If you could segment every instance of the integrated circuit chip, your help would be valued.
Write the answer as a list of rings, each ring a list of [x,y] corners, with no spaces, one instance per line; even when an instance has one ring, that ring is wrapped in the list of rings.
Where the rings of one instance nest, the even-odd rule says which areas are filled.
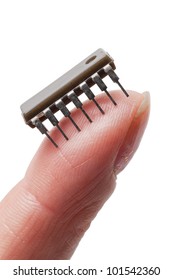
[[[36,127],[41,133],[46,135],[56,148],[59,145],[52,139],[45,125],[43,124],[46,119],[48,119],[52,125],[56,127],[67,141],[68,137],[59,125],[59,121],[56,115],[56,111],[61,111],[63,115],[69,119],[78,131],[81,129],[71,116],[71,113],[67,106],[71,101],[76,108],[80,109],[90,123],[92,123],[92,119],[84,109],[83,104],[79,97],[80,95],[84,93],[88,99],[94,102],[100,112],[104,115],[104,111],[96,100],[94,92],[92,90],[92,86],[97,85],[99,89],[105,93],[113,104],[116,106],[116,102],[108,91],[107,86],[103,80],[107,75],[115,84],[116,82],[127,97],[128,97],[128,93],[119,82],[119,78],[114,71],[116,69],[114,61],[110,55],[102,49],[98,49],[66,73],[60,77],[41,91],[22,104],[21,109],[24,120],[32,128]]]

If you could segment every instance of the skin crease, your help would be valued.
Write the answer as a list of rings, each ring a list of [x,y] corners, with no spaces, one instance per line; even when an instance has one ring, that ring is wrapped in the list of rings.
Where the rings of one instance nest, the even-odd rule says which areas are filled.
[[[76,131],[74,127],[68,119],[63,119],[60,124],[62,128],[68,136],[70,140],[66,141],[55,128],[51,132],[51,136],[58,144],[59,148],[57,149],[52,145],[48,139],[45,138],[38,151],[34,157],[24,177],[11,191],[0,204],[0,259],[69,259],[75,250],[80,240],[103,205],[112,193],[115,187],[116,176],[127,164],[137,149],[146,126],[149,114],[149,98],[148,94],[140,94],[130,91],[128,99],[121,91],[115,91],[111,93],[118,105],[115,107],[106,95],[102,94],[97,97],[97,100],[105,112],[105,116],[101,114],[96,106],[90,101],[85,104],[84,108],[92,119],[94,123],[90,124],[80,110],[75,109],[72,116],[81,129],[80,133]]]

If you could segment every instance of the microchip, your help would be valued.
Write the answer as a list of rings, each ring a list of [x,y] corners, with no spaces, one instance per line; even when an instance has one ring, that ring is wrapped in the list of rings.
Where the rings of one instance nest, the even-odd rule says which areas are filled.
[[[56,148],[58,146],[49,134],[48,130],[44,124],[44,120],[49,120],[52,125],[56,127],[67,141],[68,137],[59,125],[59,121],[56,115],[56,111],[61,111],[63,115],[69,119],[78,131],[81,129],[71,116],[71,113],[67,106],[70,102],[83,113],[89,122],[92,123],[92,119],[83,108],[83,104],[79,97],[80,95],[84,93],[88,99],[96,105],[101,114],[104,114],[104,111],[96,100],[94,93],[91,88],[95,85],[106,94],[112,103],[116,106],[116,102],[110,94],[103,79],[107,76],[115,83],[117,83],[125,95],[128,97],[128,94],[119,81],[119,79],[114,70],[116,69],[114,61],[110,55],[102,49],[98,49],[93,53],[59,78],[35,95],[22,104],[21,107],[22,114],[26,124],[32,128],[36,127],[42,134],[45,134],[54,145]]]

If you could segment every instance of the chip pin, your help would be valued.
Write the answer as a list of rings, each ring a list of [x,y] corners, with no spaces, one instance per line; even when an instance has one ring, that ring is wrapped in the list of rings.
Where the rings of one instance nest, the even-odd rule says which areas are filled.
[[[45,127],[39,119],[38,119],[34,121],[34,123],[37,128],[41,133],[46,135],[48,138],[53,144],[57,149],[58,146],[55,142],[50,136],[48,133],[48,131],[46,127]]]
[[[97,76],[96,74],[93,78],[93,81],[97,84],[100,89],[105,92],[110,99],[114,105],[118,105],[116,103],[110,94],[107,90],[107,86],[106,85],[102,80],[99,75],[98,73]]]
[[[117,83],[126,96],[128,97],[129,95],[127,92],[120,83],[119,81],[119,77],[117,75],[109,65],[107,72],[107,73],[113,82]]]
[[[85,93],[89,100],[92,100],[95,104],[101,113],[104,114],[104,111],[103,110],[95,99],[95,95],[94,94],[91,90],[87,84],[83,84],[81,87],[82,91]]]
[[[64,114],[64,116],[69,118],[75,127],[78,131],[82,131],[80,129],[71,116],[71,113],[70,112],[63,101],[62,100],[60,101],[56,104],[55,104],[58,109]]]
[[[83,108],[83,104],[82,103],[78,97],[75,93],[70,93],[68,96],[71,101],[73,102],[76,107],[77,108],[78,108],[82,111],[85,116],[89,121],[90,122],[92,122],[91,118],[89,116]]]
[[[49,120],[52,124],[52,125],[57,127],[57,128],[62,134],[67,141],[68,139],[68,138],[64,132],[59,125],[59,122],[53,113],[49,108],[47,111],[46,109],[45,115]]]

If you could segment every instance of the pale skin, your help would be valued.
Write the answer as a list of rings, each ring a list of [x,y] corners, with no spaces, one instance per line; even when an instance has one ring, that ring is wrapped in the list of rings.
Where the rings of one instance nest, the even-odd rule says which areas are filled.
[[[82,237],[101,208],[112,193],[115,187],[116,176],[128,163],[137,149],[146,126],[149,114],[149,95],[129,91],[130,97],[125,97],[121,91],[115,91],[111,93],[118,105],[115,107],[105,94],[101,94],[97,99],[99,103],[105,111],[105,115],[102,115],[91,101],[87,102],[84,107],[94,122],[90,125],[80,111],[76,109],[72,114],[73,117],[81,128],[81,133],[77,132],[68,119],[62,119],[61,126],[71,140],[67,141],[54,128],[51,132],[51,135],[59,145],[58,150],[53,146],[48,139],[45,139],[33,159],[24,177],[7,195],[0,204],[0,259],[70,259]]]

